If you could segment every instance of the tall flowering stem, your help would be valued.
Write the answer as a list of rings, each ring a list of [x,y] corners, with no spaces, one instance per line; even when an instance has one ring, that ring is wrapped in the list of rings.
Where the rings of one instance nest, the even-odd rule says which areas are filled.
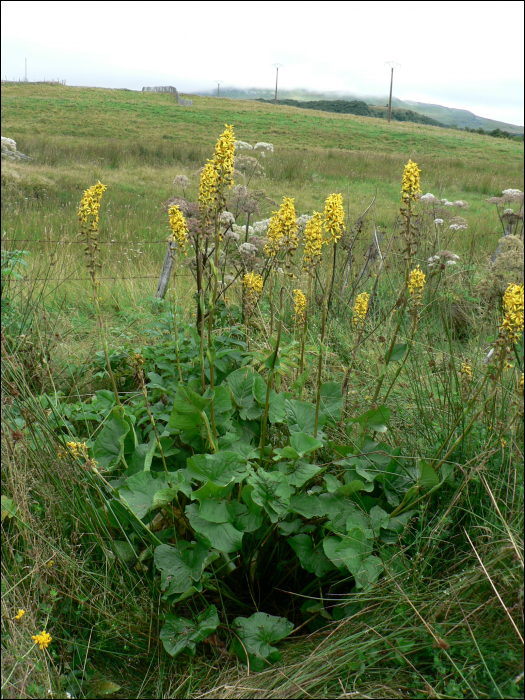
[[[312,283],[318,267],[322,259],[323,239],[323,218],[321,213],[314,211],[312,217],[307,223],[304,232],[305,243],[304,248],[302,264],[303,272],[307,273],[308,277],[308,285],[304,315],[304,319],[300,344],[300,364],[298,372],[298,376],[302,375],[304,368],[304,357],[306,337],[308,326],[308,318],[309,302],[312,296]],[[303,390],[301,386],[301,399]]]
[[[378,380],[371,403],[376,403],[386,375],[386,368],[390,361],[403,320],[404,313],[410,297],[407,293],[410,289],[410,271],[412,258],[417,249],[417,241],[412,224],[413,215],[412,206],[421,192],[420,181],[420,170],[415,162],[409,160],[403,171],[401,196],[402,204],[400,213],[405,222],[403,234],[406,242],[405,255],[405,276],[404,285],[398,297],[396,306],[397,312],[397,323],[385,356],[385,368]],[[392,390],[393,382],[388,391]],[[394,382],[398,375],[399,371],[394,378]]]
[[[324,224],[324,228],[329,237],[325,240],[326,245],[333,245],[332,252],[332,265],[329,267],[325,286],[321,324],[321,330],[320,347],[318,359],[317,388],[314,435],[317,438],[320,405],[322,364],[324,353],[324,341],[325,337],[329,292],[335,271],[337,242],[341,237],[344,230],[344,211],[342,203],[342,195],[338,194],[332,194],[327,199],[325,203]]]
[[[98,234],[99,215],[102,197],[107,187],[100,182],[87,189],[84,193],[79,206],[78,215],[80,226],[80,234],[84,244],[84,250],[86,257],[86,266],[91,279],[93,299],[97,317],[97,322],[103,346],[109,376],[117,403],[121,404],[113,372],[111,367],[100,307],[97,274],[97,270],[102,266],[98,260],[99,253]]]
[[[337,245],[345,230],[344,221],[345,217],[343,205],[343,199],[341,194],[332,194],[327,199],[325,203],[324,222],[325,229],[328,235],[327,243],[333,242],[334,246],[333,251],[333,259],[331,280],[328,301],[328,308],[330,308],[331,304],[335,280],[337,251]]]

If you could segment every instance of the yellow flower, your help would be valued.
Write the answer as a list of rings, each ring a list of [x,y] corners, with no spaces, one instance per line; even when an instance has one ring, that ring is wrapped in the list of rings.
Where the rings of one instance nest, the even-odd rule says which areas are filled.
[[[470,364],[466,362],[462,362],[461,372],[462,378],[466,381],[470,379],[472,376],[472,368]]]
[[[79,220],[82,225],[90,222],[92,231],[96,232],[98,228],[100,204],[103,193],[107,188],[106,186],[99,182],[86,190],[82,198],[78,212]]]
[[[416,304],[419,304],[421,300],[423,291],[426,281],[426,277],[419,265],[411,271],[409,279],[408,289]]]
[[[524,373],[522,373],[519,382],[519,389],[523,395],[524,391]]]
[[[26,614],[25,610],[21,609],[18,609],[17,615],[13,618],[16,620],[21,620],[24,615]]]
[[[345,230],[344,221],[343,199],[341,194],[330,194],[325,203],[324,222],[325,229],[329,236],[327,243],[333,242],[336,243],[341,237]]]
[[[405,166],[402,181],[402,199],[406,204],[411,200],[416,200],[416,195],[421,193],[420,181],[420,177],[419,173],[421,172],[416,163],[409,160],[408,164]]]
[[[52,568],[54,564],[54,562],[55,561],[52,560],[48,561],[46,565],[48,568]]]
[[[168,211],[170,228],[172,232],[172,240],[177,243],[186,256],[186,244],[188,240],[188,228],[183,214],[177,205],[172,205]]]
[[[307,223],[304,231],[305,243],[303,259],[303,270],[312,274],[316,266],[321,261],[322,255],[323,238],[322,227],[322,215],[318,212],[314,211],[312,217]]]
[[[510,344],[514,344],[518,341],[519,335],[523,329],[524,325],[524,285],[510,284],[507,289],[504,295],[503,300],[504,319],[499,329],[501,334]]]
[[[369,300],[369,294],[365,292],[358,295],[355,302],[353,310],[353,323],[357,328],[361,328],[363,325],[367,315]]]
[[[225,130],[217,141],[213,158],[207,162],[203,169],[200,180],[198,201],[200,209],[201,219],[204,225],[209,224],[213,215],[222,207],[223,198],[222,193],[223,186],[231,187],[233,183],[233,177],[235,150],[235,139],[232,125],[225,125]]]
[[[270,220],[267,233],[267,237],[269,241],[264,250],[269,257],[275,257],[281,249],[285,249],[287,253],[293,252],[298,247],[298,238],[297,234],[298,228],[293,198],[283,197],[282,203],[278,212],[274,212]]]
[[[48,647],[52,640],[52,637],[44,630],[41,634],[34,635],[32,638],[35,644],[39,646],[40,650]]]
[[[293,293],[294,303],[294,307],[296,322],[299,324],[303,322],[305,317],[306,304],[307,302],[306,297],[303,292],[299,289],[295,289]]]
[[[82,443],[78,442],[73,441],[65,443],[69,449],[73,457],[77,458],[82,457],[87,458],[87,446],[85,442]]]
[[[242,283],[245,291],[245,302],[248,308],[252,311],[255,306],[258,302],[262,294],[264,283],[262,276],[253,272],[251,272],[244,275]]]

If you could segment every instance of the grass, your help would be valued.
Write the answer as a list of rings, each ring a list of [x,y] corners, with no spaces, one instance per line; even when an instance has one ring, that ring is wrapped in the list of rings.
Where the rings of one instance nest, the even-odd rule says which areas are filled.
[[[158,641],[163,609],[156,580],[118,562],[110,547],[114,532],[93,516],[100,483],[74,460],[58,460],[59,435],[41,397],[59,392],[78,400],[106,386],[95,317],[76,221],[76,210],[82,191],[99,179],[108,186],[101,213],[101,306],[111,351],[129,353],[135,348],[159,348],[171,332],[173,311],[183,326],[193,318],[193,286],[188,267],[180,269],[164,304],[153,301],[168,232],[163,202],[174,194],[172,179],[182,173],[191,178],[188,200],[196,199],[198,179],[194,172],[204,164],[224,123],[234,123],[239,140],[274,142],[275,152],[262,161],[267,174],[249,185],[259,192],[260,219],[271,214],[282,196],[294,196],[298,214],[322,209],[326,195],[342,191],[351,225],[365,202],[377,197],[355,249],[355,270],[359,271],[375,225],[389,238],[399,211],[400,174],[409,156],[420,164],[424,191],[469,202],[467,228],[439,242],[462,258],[424,310],[412,355],[387,401],[393,412],[388,437],[407,454],[431,456],[463,405],[461,362],[469,361],[477,377],[483,376],[486,350],[497,334],[500,306],[480,292],[502,229],[493,206],[485,200],[509,187],[523,189],[523,144],[436,128],[237,101],[195,97],[193,108],[179,108],[168,95],[50,86],[2,86],[3,130],[32,161],[2,164],[2,251],[27,250],[22,280],[12,279],[3,294],[16,312],[22,335],[2,342],[2,494],[17,504],[16,514],[3,520],[2,604],[3,697],[100,697],[114,682],[121,687],[112,697],[444,697],[522,697],[523,687],[521,631],[523,606],[523,432],[508,423],[520,409],[514,386],[523,365],[520,346],[514,369],[504,376],[491,409],[494,434],[476,425],[452,459],[458,470],[456,481],[423,506],[405,541],[407,570],[388,569],[381,581],[341,618],[313,631],[305,627],[281,645],[283,662],[261,673],[250,672],[220,644],[203,645],[194,658],[169,658]],[[389,312],[397,297],[402,245],[396,239],[379,285],[374,313],[378,323],[358,352],[349,389],[348,415],[357,416],[369,409],[381,359],[396,322]],[[329,319],[324,377],[341,383],[355,350],[350,307]],[[288,289],[282,351],[293,357],[294,328]],[[315,366],[319,340],[319,316],[313,310],[307,357]],[[29,637],[47,627],[54,639],[47,656],[32,645]],[[255,329],[252,340],[255,349],[267,354],[268,339]],[[424,264],[433,243],[426,237],[416,260]],[[282,593],[283,609],[301,606],[293,595]],[[374,276],[365,279],[357,291],[372,290]],[[21,622],[12,619],[18,607],[27,611]],[[304,389],[308,397],[316,390],[311,377]],[[399,342],[406,342],[409,334],[403,327]],[[189,601],[183,614],[197,612]],[[284,362],[284,383],[292,381]],[[262,304],[262,323],[269,310]]]

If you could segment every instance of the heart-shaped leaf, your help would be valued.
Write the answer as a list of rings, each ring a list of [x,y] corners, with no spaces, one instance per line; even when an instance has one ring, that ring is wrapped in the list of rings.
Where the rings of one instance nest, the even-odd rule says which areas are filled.
[[[277,649],[272,645],[289,635],[294,629],[293,624],[284,618],[269,615],[258,611],[249,618],[236,618],[233,622],[233,627],[237,636],[233,640],[233,648],[243,663],[247,663],[246,652],[248,653],[250,668],[255,671],[262,671],[270,664],[281,660],[281,656]],[[241,639],[242,645],[237,638]]]
[[[195,654],[197,644],[205,639],[216,630],[219,624],[219,619],[216,608],[213,604],[197,617],[196,621],[194,622],[174,614],[166,614],[165,622],[161,632],[160,637],[167,652],[174,657],[183,652],[191,656]]]

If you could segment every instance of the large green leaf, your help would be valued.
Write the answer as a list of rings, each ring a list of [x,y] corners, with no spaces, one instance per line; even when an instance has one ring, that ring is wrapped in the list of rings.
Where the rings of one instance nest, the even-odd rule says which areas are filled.
[[[262,525],[263,519],[262,513],[253,512],[245,505],[233,500],[230,506],[230,510],[233,514],[233,521],[232,523],[236,529],[242,532],[254,532]]]
[[[294,537],[290,537],[287,541],[292,546],[298,557],[302,567],[319,578],[329,571],[335,568],[320,546],[314,550],[311,537],[305,534],[299,534]]]
[[[157,445],[155,440],[151,441],[153,442],[137,445],[128,463],[129,465],[126,475],[132,475],[142,471],[149,471]]]
[[[202,424],[203,420],[203,412],[209,405],[212,399],[201,396],[190,388],[179,384],[174,400],[174,403],[169,422],[170,427],[181,430],[190,430],[195,428]]]
[[[317,494],[308,495],[303,493],[291,495],[290,504],[290,510],[301,515],[306,518],[322,517],[324,513],[322,502]]]
[[[378,506],[374,506],[370,511],[370,516],[371,526],[375,537],[379,537],[381,527],[386,528],[388,527],[389,519],[389,515],[382,509]]]
[[[271,389],[269,399],[269,412],[268,416],[270,423],[282,423],[286,417],[286,405],[285,407],[286,395],[283,393],[278,393],[273,389]]]
[[[349,529],[347,536],[341,539],[333,537],[326,538],[323,543],[325,553],[328,557],[338,568],[342,569],[346,568],[355,576],[360,569],[361,563],[372,552],[372,540],[368,537],[364,531],[357,527]]]
[[[108,470],[113,469],[123,460],[125,464],[125,454],[131,454],[134,450],[136,446],[136,438],[131,420],[125,413],[125,409],[121,406],[115,406],[112,410],[109,418],[105,423],[93,446],[93,456],[98,465]]]
[[[183,652],[191,656],[195,654],[197,644],[205,639],[216,630],[219,624],[219,619],[216,608],[213,604],[197,617],[195,622],[186,619],[174,614],[166,614],[165,623],[161,632],[160,637],[167,652],[174,657]]]
[[[236,636],[233,640],[233,648],[242,661],[247,664],[246,651],[249,659],[250,669],[254,671],[262,671],[270,664],[281,660],[281,656],[277,649],[272,645],[289,635],[293,631],[294,627],[292,623],[283,618],[269,615],[265,613],[257,612],[249,618],[236,618],[233,622],[233,626]]]
[[[161,588],[166,596],[174,594],[182,594],[192,587],[198,590],[203,588],[200,583],[204,570],[208,564],[218,558],[219,554],[215,552],[210,552],[209,548],[203,540],[199,539],[195,544],[184,541],[180,541],[175,545],[162,544],[155,548],[154,561],[156,566],[161,572]]]
[[[314,477],[322,468],[309,463],[304,460],[298,460],[295,464],[285,463],[279,464],[279,470],[286,474],[287,479],[290,485],[299,488],[303,486],[308,481]]]
[[[238,531],[230,522],[218,523],[205,520],[199,516],[197,504],[191,504],[186,507],[185,512],[193,529],[199,534],[215,549],[221,552],[228,553],[238,551],[242,545],[243,532]]]
[[[320,410],[330,422],[335,423],[339,422],[341,419],[341,414],[343,406],[342,389],[341,384],[336,382],[327,382],[322,385],[321,390]]]
[[[309,435],[313,435],[315,431],[315,406],[311,404],[292,399],[285,402],[287,417],[287,422],[290,432],[295,433],[301,432]],[[319,429],[326,423],[326,418],[324,414],[320,412],[319,417]]]
[[[190,476],[202,482],[210,482],[219,487],[224,487],[233,482],[240,482],[250,474],[251,468],[246,459],[234,452],[220,451],[214,454],[196,455],[187,460],[187,471]]]
[[[267,472],[260,469],[248,478],[248,484],[252,486],[251,499],[257,504],[261,506],[265,509],[273,523],[277,522],[279,518],[284,518],[288,512],[290,501],[290,486],[285,476],[280,472]]]
[[[199,517],[211,523],[220,523],[233,522],[234,516],[230,508],[228,500],[219,498],[206,497],[201,500],[198,513]]]
[[[301,432],[292,434],[290,441],[291,447],[297,452],[300,457],[302,457],[324,446],[323,443],[319,440]]]
[[[423,490],[429,490],[433,488],[439,484],[440,480],[438,475],[430,464],[423,460],[419,460],[418,462],[419,484]]]
[[[165,506],[172,502],[179,491],[184,480],[182,475],[178,472],[171,474],[169,483],[165,475],[156,476],[152,472],[146,471],[130,476],[119,490],[119,494],[122,499],[139,519],[144,518],[147,513],[157,508]]]
[[[354,574],[355,578],[356,588],[361,589],[361,588],[366,589],[370,587],[376,581],[383,570],[383,565],[380,559],[373,555],[371,555],[364,558],[362,561],[358,571]]]
[[[408,346],[407,344],[397,344],[393,349],[390,357],[388,363],[401,361],[404,357]],[[386,362],[386,357],[387,353],[385,353],[385,364]]]
[[[375,432],[383,433],[387,431],[388,427],[388,422],[390,419],[390,409],[383,405],[376,409],[371,409],[356,418],[350,420],[349,423],[358,423],[365,429]]]

